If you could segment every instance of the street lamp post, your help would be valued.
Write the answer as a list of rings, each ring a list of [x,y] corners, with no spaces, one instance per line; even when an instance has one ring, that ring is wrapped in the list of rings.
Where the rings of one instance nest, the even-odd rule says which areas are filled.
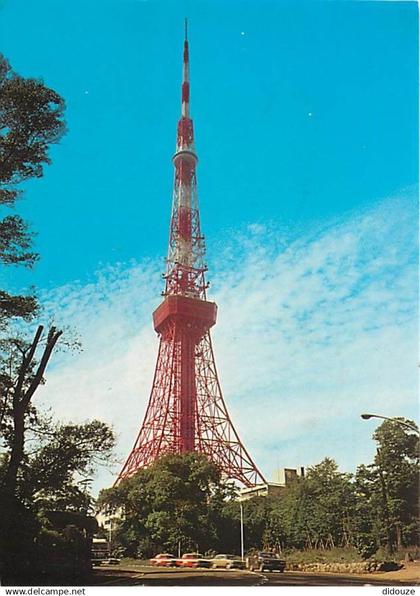
[[[361,418],[365,420],[372,418],[377,418],[390,421],[399,424],[408,428],[412,431],[418,433],[416,434],[420,434],[420,432],[418,428],[411,424],[394,417],[388,417],[380,415],[363,413],[362,415],[361,413]]]

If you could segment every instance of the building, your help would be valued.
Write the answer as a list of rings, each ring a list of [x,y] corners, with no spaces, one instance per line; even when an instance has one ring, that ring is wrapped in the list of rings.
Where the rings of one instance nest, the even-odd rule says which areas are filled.
[[[275,470],[273,475],[275,481],[258,484],[252,487],[240,488],[238,500],[242,501],[251,499],[260,496],[281,496],[286,489],[304,477],[304,468],[300,467],[300,474],[296,469],[286,468]]]

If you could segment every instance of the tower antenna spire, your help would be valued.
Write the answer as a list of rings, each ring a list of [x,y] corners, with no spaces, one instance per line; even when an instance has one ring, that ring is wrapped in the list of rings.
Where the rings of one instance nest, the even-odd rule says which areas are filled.
[[[182,99],[181,110],[182,118],[186,118],[189,119],[189,102],[190,94],[189,71],[189,54],[188,31],[188,21],[186,17],[184,24],[185,30],[184,47],[183,56],[183,65],[182,88]],[[192,133],[192,121],[191,123],[191,135]]]

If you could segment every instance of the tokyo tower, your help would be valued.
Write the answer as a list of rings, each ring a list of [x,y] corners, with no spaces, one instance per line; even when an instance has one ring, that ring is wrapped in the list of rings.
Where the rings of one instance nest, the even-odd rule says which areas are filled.
[[[190,117],[189,48],[185,23],[181,115],[178,122],[176,151],[173,158],[174,170],[173,198],[166,272],[164,276],[166,282],[163,301],[153,314],[154,328],[161,339],[151,393],[143,423],[132,450],[118,477],[117,482],[131,476],[139,469],[148,466],[162,455],[195,452],[206,454],[220,469],[224,477],[238,481],[247,487],[266,482],[241,442],[230,419],[222,394],[217,374],[209,329],[216,323],[217,305],[206,298],[207,284],[205,280],[205,245],[200,226],[196,178],[197,157],[194,145],[193,123]]]

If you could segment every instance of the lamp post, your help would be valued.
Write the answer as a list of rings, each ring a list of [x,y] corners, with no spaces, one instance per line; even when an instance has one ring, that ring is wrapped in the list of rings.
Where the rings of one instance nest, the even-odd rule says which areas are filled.
[[[420,435],[420,432],[418,428],[411,424],[401,420],[399,418],[393,417],[388,417],[380,415],[363,413],[362,415],[361,413],[361,418],[365,420],[372,418],[377,418],[390,421],[401,425],[406,427],[412,431],[415,432]]]

